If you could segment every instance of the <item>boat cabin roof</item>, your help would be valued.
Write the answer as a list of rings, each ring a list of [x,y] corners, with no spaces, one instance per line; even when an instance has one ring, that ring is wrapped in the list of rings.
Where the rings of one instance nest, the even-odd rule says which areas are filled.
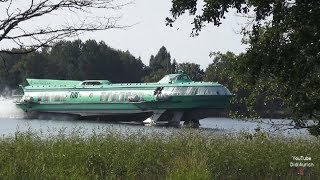
[[[175,83],[188,82],[192,82],[192,81],[189,77],[188,75],[184,74],[167,74],[169,75],[165,75],[160,81],[157,82],[160,83],[171,83],[169,84]]]
[[[170,74],[166,75],[159,81],[155,83],[120,83],[114,84],[107,80],[87,80],[83,81],[63,80],[39,79],[27,79],[28,85],[23,87],[24,90],[39,89],[53,89],[80,88],[78,89],[88,88],[92,89],[97,88],[137,88],[135,87],[142,88],[167,87],[204,87],[219,86],[223,86],[216,82],[196,82],[191,80],[188,75],[181,73],[177,74]]]

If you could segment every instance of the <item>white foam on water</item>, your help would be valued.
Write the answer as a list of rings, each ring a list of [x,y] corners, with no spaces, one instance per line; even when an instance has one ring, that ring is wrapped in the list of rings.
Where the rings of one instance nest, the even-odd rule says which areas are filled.
[[[23,110],[22,110],[16,106],[14,102],[16,100],[12,98],[8,98],[1,96],[0,97],[0,118],[22,118],[24,117],[24,113]]]

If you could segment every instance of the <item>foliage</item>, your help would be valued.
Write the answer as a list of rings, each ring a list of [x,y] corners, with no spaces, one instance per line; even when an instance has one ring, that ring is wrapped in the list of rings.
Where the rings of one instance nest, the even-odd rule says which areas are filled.
[[[144,79],[145,82],[155,82],[160,80],[164,75],[172,73],[171,72],[172,65],[171,62],[171,56],[170,54],[164,46],[162,46],[156,55],[151,55],[149,63],[150,73]]]
[[[239,118],[244,117],[253,117],[257,118],[261,117],[266,118],[286,118],[288,113],[286,108],[282,104],[284,103],[279,99],[265,99],[268,94],[262,93],[255,96],[254,88],[244,86],[245,83],[239,82],[239,73],[245,74],[244,72],[234,71],[240,66],[239,64],[244,55],[245,54],[236,55],[231,52],[227,52],[224,54],[220,52],[213,52],[209,55],[213,57],[213,63],[209,64],[205,72],[205,81],[216,81],[226,86],[232,92],[236,94],[232,101],[231,110],[230,114]]]
[[[175,19],[188,11],[192,15],[196,15],[193,22],[194,26],[193,32],[196,36],[206,23],[212,23],[218,27],[224,18],[229,9],[234,8],[240,13],[248,15],[254,15],[252,29],[242,29],[245,36],[244,42],[250,45],[246,53],[236,58],[232,66],[232,71],[228,71],[233,74],[233,82],[238,89],[244,88],[253,91],[245,100],[252,108],[261,95],[265,102],[269,101],[280,100],[290,111],[291,118],[293,118],[298,126],[305,126],[303,119],[316,119],[319,123],[316,128],[320,129],[320,65],[319,56],[320,36],[318,32],[320,28],[320,1],[314,0],[307,1],[301,0],[292,1],[286,0],[259,1],[255,0],[235,0],[223,1],[219,0],[205,1],[203,10],[200,14],[197,10],[197,0],[173,0],[171,12],[174,19],[167,18],[167,23],[171,26]]]
[[[166,69],[166,70],[168,74],[171,70],[171,56],[170,54],[164,46],[162,46],[159,50],[157,54],[154,57],[153,55],[151,56],[149,65],[152,70],[156,71],[160,69]]]
[[[308,173],[302,178],[313,179],[318,179],[320,175],[320,155],[319,151],[320,145],[319,139],[313,138],[307,140],[276,137],[269,137],[266,133],[258,132],[253,134],[243,133],[235,135],[220,135],[203,131],[188,130],[188,129],[168,134],[164,134],[157,132],[152,132],[152,136],[145,132],[140,132],[132,134],[124,134],[107,130],[100,133],[94,132],[90,135],[85,135],[76,130],[68,136],[60,129],[58,135],[45,138],[38,132],[16,132],[12,137],[1,137],[0,142],[0,179],[18,179],[22,177],[26,179],[140,179],[261,179],[287,179],[300,178],[295,168],[290,166],[290,162],[295,162],[292,156],[299,156],[311,157],[311,161],[301,161],[315,164],[313,167],[305,167]]]
[[[159,69],[155,71],[151,71],[151,73],[144,77],[144,82],[155,82],[159,81],[162,78],[167,74],[165,70],[163,69]]]
[[[194,81],[202,81],[203,79],[203,77],[204,73],[202,69],[200,69],[200,65],[199,64],[191,63],[181,63],[178,65],[178,69],[183,71],[184,73],[189,75],[190,78]]]
[[[24,55],[16,54],[1,54],[2,62],[0,61],[1,70],[0,71],[0,84],[4,85],[8,85],[15,88],[27,78],[68,79],[76,79],[80,80],[89,79],[107,79],[113,82],[139,82],[145,74],[145,66],[140,59],[136,59],[130,52],[124,52],[112,49],[103,42],[98,43],[92,39],[85,42],[78,40],[75,41],[61,41],[57,43],[51,48],[44,48],[40,51],[32,52]]]
[[[128,51],[125,52],[111,48],[102,41],[97,43],[95,40],[87,40],[85,43],[79,40],[73,41],[60,41],[56,43],[50,48],[46,47],[41,49],[41,51],[36,51],[25,54],[21,53],[14,53],[19,51],[23,52],[26,50],[16,49],[12,49],[13,53],[0,53],[0,90],[4,86],[9,86],[14,89],[28,78],[66,79],[80,80],[91,79],[107,79],[114,83],[121,82],[155,82],[160,80],[165,74],[175,73],[177,68],[181,68],[195,80],[201,80],[203,75],[203,70],[200,69],[200,65],[192,63],[186,63],[178,64],[175,59],[171,62],[171,55],[164,46],[160,48],[158,53],[150,58],[150,66],[144,65],[140,58],[136,58]]]
[[[188,75],[189,75],[192,80],[196,81],[200,81],[203,79],[203,75],[204,73],[199,64],[191,63],[179,63],[174,59],[172,63],[171,62],[171,56],[170,54],[164,46],[162,46],[159,50],[156,56],[151,55],[150,60],[149,67],[149,71],[148,75],[144,77],[144,81],[147,82],[155,82],[160,80],[164,75],[172,73],[176,73],[179,70],[181,70]]]
[[[213,62],[207,67],[205,71],[204,80],[207,81],[218,82],[225,85],[229,88],[233,88],[231,87],[232,83],[232,78],[230,73],[228,72],[231,70],[232,66],[232,64],[235,60],[237,56],[233,53],[231,52],[227,52],[224,54],[220,52],[214,52],[210,53],[210,56],[213,57]]]

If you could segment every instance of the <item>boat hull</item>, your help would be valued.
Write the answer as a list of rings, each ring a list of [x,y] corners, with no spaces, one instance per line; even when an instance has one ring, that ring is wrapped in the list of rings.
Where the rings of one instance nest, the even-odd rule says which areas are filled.
[[[165,119],[171,120],[173,124],[178,124],[180,119],[187,119],[187,121],[195,121],[195,119],[203,118],[210,115],[208,112],[220,109],[224,109],[228,106],[230,98],[233,96],[228,89],[219,83],[211,82],[195,82],[183,74],[171,74],[166,76],[157,83],[127,83],[113,84],[106,80],[92,80],[80,81],[60,80],[38,79],[27,79],[28,85],[23,87],[24,96],[15,104],[29,114],[48,113],[61,114],[65,114],[82,118],[91,117],[105,118],[106,117],[124,117],[128,119],[139,117],[144,117],[146,122],[150,122],[150,124],[155,124],[158,120]],[[143,115],[150,116],[146,119]]]
[[[164,110],[185,111],[183,112],[199,109],[224,109],[228,105],[230,97],[228,96],[207,96],[175,96],[166,101],[154,101],[144,102],[110,103],[57,103],[17,103],[17,105],[26,112],[58,113],[65,114],[70,114],[84,116],[104,116],[108,115],[110,116],[123,115],[127,114],[129,115],[133,115],[141,113],[151,113],[157,110]]]

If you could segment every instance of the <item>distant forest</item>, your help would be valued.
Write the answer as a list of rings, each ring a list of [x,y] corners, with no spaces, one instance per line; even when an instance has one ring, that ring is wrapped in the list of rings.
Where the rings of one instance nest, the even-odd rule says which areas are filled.
[[[125,82],[141,82],[158,81],[166,74],[175,72],[178,68],[183,70],[195,80],[203,80],[204,75],[204,71],[200,69],[200,65],[192,63],[183,63],[179,64],[173,59],[168,51],[165,47],[161,47],[159,51],[156,55],[151,55],[149,65],[145,65],[141,60],[140,57],[136,58],[128,51],[122,51],[111,48],[102,41],[98,42],[91,40],[84,42],[80,40],[74,41],[62,41],[55,43],[53,47],[47,48],[43,48],[39,51],[32,52],[27,54],[20,53],[22,49],[11,49],[12,54],[4,53],[0,55],[0,83],[2,87],[7,86],[11,88],[16,88],[28,78],[64,79],[76,80],[97,79],[106,79],[114,83]]]
[[[166,74],[173,73],[181,69],[195,81],[211,81],[218,82],[226,86],[233,92],[237,91],[237,96],[239,100],[248,96],[252,92],[248,89],[241,89],[240,91],[234,87],[233,77],[230,75],[234,66],[232,63],[238,56],[230,52],[224,54],[220,53],[211,53],[212,58],[212,62],[205,70],[201,69],[199,64],[191,63],[187,62],[179,63],[171,57],[170,53],[163,45],[156,54],[150,56],[149,65],[145,65],[141,60],[140,57],[136,58],[128,51],[122,51],[111,48],[102,41],[98,42],[91,40],[84,42],[80,40],[74,41],[62,41],[55,43],[51,48],[42,48],[41,50],[25,54],[19,52],[24,52],[24,49],[11,49],[9,53],[0,54],[0,89],[8,88],[13,89],[17,89],[19,84],[24,84],[26,78],[64,79],[76,80],[97,79],[107,79],[113,83],[128,82],[155,82],[159,80]],[[274,100],[268,103],[263,103],[261,98],[261,103],[257,103],[255,107],[260,116],[271,115],[282,116],[284,110],[280,106],[280,102]],[[235,101],[231,108],[236,110],[237,113],[244,114],[251,108],[241,101]]]

